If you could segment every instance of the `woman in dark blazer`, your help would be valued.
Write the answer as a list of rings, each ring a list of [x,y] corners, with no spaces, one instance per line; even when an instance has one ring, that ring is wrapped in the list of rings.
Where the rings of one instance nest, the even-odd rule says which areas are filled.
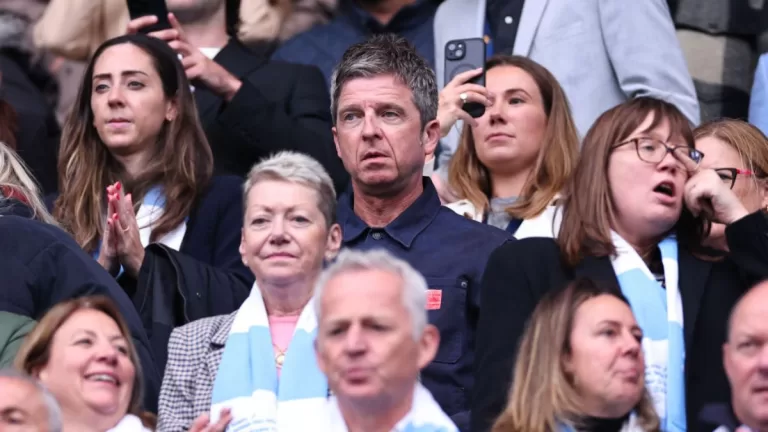
[[[529,238],[500,247],[489,259],[482,288],[482,308],[477,331],[475,391],[472,404],[472,431],[487,431],[506,403],[518,340],[535,305],[547,290],[560,289],[576,277],[586,277],[618,284],[628,299],[644,333],[643,347],[646,359],[646,382],[665,431],[702,430],[696,423],[697,413],[705,403],[729,400],[729,389],[721,361],[721,346],[725,339],[727,317],[733,304],[752,284],[768,276],[768,223],[762,212],[750,214],[714,171],[698,168],[704,155],[694,149],[692,133],[684,116],[669,103],[647,98],[637,98],[604,113],[585,137],[579,164],[565,191],[562,224],[557,239]],[[701,245],[711,222],[725,224],[729,255],[706,250]]]
[[[54,215],[84,249],[95,257],[104,268],[119,278],[136,279],[145,257],[145,248],[152,243],[161,243],[172,249],[192,256],[204,264],[236,273],[243,280],[242,299],[246,297],[254,278],[241,261],[238,251],[242,213],[241,179],[234,177],[213,175],[213,157],[198,117],[193,98],[184,70],[175,53],[162,41],[143,35],[129,35],[107,41],[97,50],[84,75],[77,101],[66,124],[59,157],[60,193],[54,204]]]

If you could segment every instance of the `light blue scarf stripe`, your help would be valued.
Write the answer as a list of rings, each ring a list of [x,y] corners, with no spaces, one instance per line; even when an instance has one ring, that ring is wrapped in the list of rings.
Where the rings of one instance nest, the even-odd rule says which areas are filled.
[[[649,271],[640,257],[624,240],[614,233],[614,244],[617,248],[618,256],[612,262],[622,291],[629,301],[635,316],[644,333],[643,346],[646,359],[646,384],[657,407],[661,421],[661,429],[666,432],[682,432],[686,430],[684,366],[685,362],[682,311],[678,282],[679,275],[677,262],[678,254],[677,242],[674,236],[667,237],[659,244],[665,275],[666,289],[648,275]],[[666,351],[666,358],[662,353]]]
[[[276,431],[285,432],[304,429],[313,412],[325,406],[328,394],[327,380],[318,367],[314,351],[317,324],[312,300],[307,304],[302,311],[288,347],[279,381],[275,361],[275,355],[266,311],[259,288],[254,284],[249,296],[237,312],[224,348],[222,359],[214,381],[211,412],[212,421],[217,421],[221,408],[228,407],[232,409],[233,419],[227,431]]]

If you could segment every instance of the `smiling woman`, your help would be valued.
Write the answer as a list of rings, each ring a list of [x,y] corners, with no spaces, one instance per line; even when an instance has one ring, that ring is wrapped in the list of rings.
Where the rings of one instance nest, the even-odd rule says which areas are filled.
[[[142,375],[137,353],[124,320],[113,303],[107,297],[84,297],[57,304],[46,314],[29,334],[17,355],[15,363],[16,367],[39,380],[53,395],[61,407],[64,429],[88,432],[105,432],[118,427],[127,432],[145,432],[153,427],[152,416],[146,415],[141,411],[142,389]]]

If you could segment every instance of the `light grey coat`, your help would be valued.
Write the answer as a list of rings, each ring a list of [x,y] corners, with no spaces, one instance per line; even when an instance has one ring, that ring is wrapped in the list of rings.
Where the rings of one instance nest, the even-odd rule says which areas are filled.
[[[694,125],[699,123],[700,115],[698,102],[693,83],[677,38],[666,0],[526,0],[512,53],[527,56],[547,68],[558,80],[568,97],[579,133],[582,137],[600,114],[632,97],[649,96],[667,101],[677,106]],[[439,89],[444,86],[444,53],[446,42],[455,39],[482,37],[484,33],[486,0],[445,0],[438,9],[434,22],[435,64]],[[443,171],[458,145],[459,133],[462,127],[459,123],[441,142],[439,164]]]

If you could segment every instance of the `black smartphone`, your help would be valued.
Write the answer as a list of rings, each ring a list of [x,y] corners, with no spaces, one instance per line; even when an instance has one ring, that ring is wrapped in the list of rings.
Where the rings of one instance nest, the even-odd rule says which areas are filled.
[[[140,30],[143,33],[149,33],[160,30],[172,28],[168,19],[168,12],[165,0],[126,0],[131,20],[145,16],[152,15],[156,16],[158,18],[158,22],[154,25],[145,27]]]
[[[467,71],[485,67],[486,57],[486,48],[485,41],[481,38],[464,39],[452,40],[446,43],[445,48],[445,83],[450,82],[456,75]],[[475,102],[468,102],[463,105],[463,109],[474,118],[481,117],[485,111],[485,105]],[[468,82],[480,85],[485,86],[485,69],[481,74]]]

